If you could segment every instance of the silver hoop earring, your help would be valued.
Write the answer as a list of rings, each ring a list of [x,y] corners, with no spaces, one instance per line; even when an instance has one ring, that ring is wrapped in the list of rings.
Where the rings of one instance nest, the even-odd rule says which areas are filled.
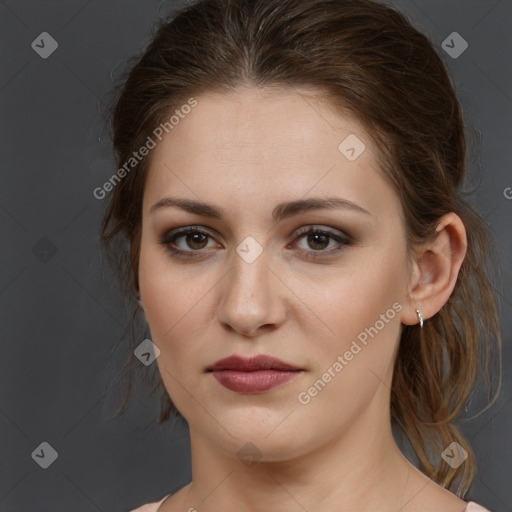
[[[418,309],[416,309],[416,312],[419,319],[420,328],[424,327],[423,326],[424,321],[423,318],[421,311]]]

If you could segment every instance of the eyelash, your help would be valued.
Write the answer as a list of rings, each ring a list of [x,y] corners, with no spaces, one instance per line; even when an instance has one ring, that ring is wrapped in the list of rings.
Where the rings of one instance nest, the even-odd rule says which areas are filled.
[[[299,229],[293,242],[295,242],[306,235],[311,234],[320,234],[327,235],[329,239],[332,239],[339,243],[339,245],[328,250],[317,250],[319,251],[299,249],[307,259],[326,258],[338,253],[354,243],[348,235],[344,237],[327,230],[310,226]],[[201,250],[195,250],[185,251],[169,245],[185,235],[198,233],[204,235],[209,238],[213,238],[210,234],[202,230],[197,226],[189,226],[168,232],[160,241],[163,246],[175,256],[186,258],[197,258],[202,257],[205,251]]]

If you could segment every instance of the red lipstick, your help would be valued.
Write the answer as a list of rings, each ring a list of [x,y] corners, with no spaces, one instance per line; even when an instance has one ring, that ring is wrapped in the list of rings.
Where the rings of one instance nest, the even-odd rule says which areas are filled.
[[[283,384],[295,378],[302,370],[279,359],[266,355],[259,355],[248,358],[233,355],[218,361],[213,365],[207,368],[221,385],[233,391],[242,393],[251,394],[261,393],[267,391]]]

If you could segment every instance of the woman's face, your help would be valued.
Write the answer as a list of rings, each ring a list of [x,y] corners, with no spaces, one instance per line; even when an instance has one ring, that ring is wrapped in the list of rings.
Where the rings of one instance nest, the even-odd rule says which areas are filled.
[[[289,89],[265,93],[260,89],[250,88],[226,95],[203,95],[154,149],[143,200],[143,223],[139,273],[141,294],[153,341],[161,351],[157,361],[168,393],[189,424],[191,433],[234,455],[248,442],[254,444],[263,460],[282,460],[302,455],[336,439],[349,430],[367,438],[381,432],[387,420],[394,354],[399,341],[402,309],[408,290],[405,235],[399,198],[379,174],[376,148],[359,123],[304,93]],[[265,392],[256,387],[229,389],[218,381],[229,374],[236,386],[242,373],[208,371],[209,366],[230,355],[249,357],[260,354],[273,356],[303,371],[271,374],[290,378]],[[170,198],[211,204],[222,218],[190,211],[158,202]],[[280,204],[313,199],[339,198],[332,208],[276,208]],[[194,226],[196,231],[169,241],[177,229]],[[321,233],[303,234],[314,227]]]

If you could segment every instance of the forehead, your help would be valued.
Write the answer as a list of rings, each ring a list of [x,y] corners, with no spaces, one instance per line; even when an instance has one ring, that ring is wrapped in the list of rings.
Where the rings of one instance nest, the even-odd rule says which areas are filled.
[[[305,196],[310,191],[316,195],[329,192],[335,189],[357,198],[365,188],[370,196],[386,185],[379,173],[377,149],[370,137],[355,117],[334,107],[327,99],[303,90],[246,88],[228,94],[207,94],[196,97],[197,104],[166,134],[153,151],[145,192],[145,210],[166,191],[185,196],[205,199],[214,195],[222,202],[233,202],[242,196],[255,202],[273,195],[280,195],[280,199],[294,199]]]
[[[157,148],[155,157],[171,147],[176,157],[183,157],[183,150],[195,149],[194,159],[198,162],[200,158],[212,159],[205,152],[214,149],[219,156],[244,155],[246,164],[250,162],[251,154],[261,165],[269,160],[284,159],[292,157],[288,150],[292,148],[296,158],[307,157],[319,151],[330,154],[334,160],[339,156],[338,147],[340,136],[356,133],[370,146],[371,142],[355,117],[344,111],[342,116],[327,99],[316,93],[294,89],[274,89],[244,88],[231,93],[221,94],[206,94],[197,98],[197,105],[174,126]]]

